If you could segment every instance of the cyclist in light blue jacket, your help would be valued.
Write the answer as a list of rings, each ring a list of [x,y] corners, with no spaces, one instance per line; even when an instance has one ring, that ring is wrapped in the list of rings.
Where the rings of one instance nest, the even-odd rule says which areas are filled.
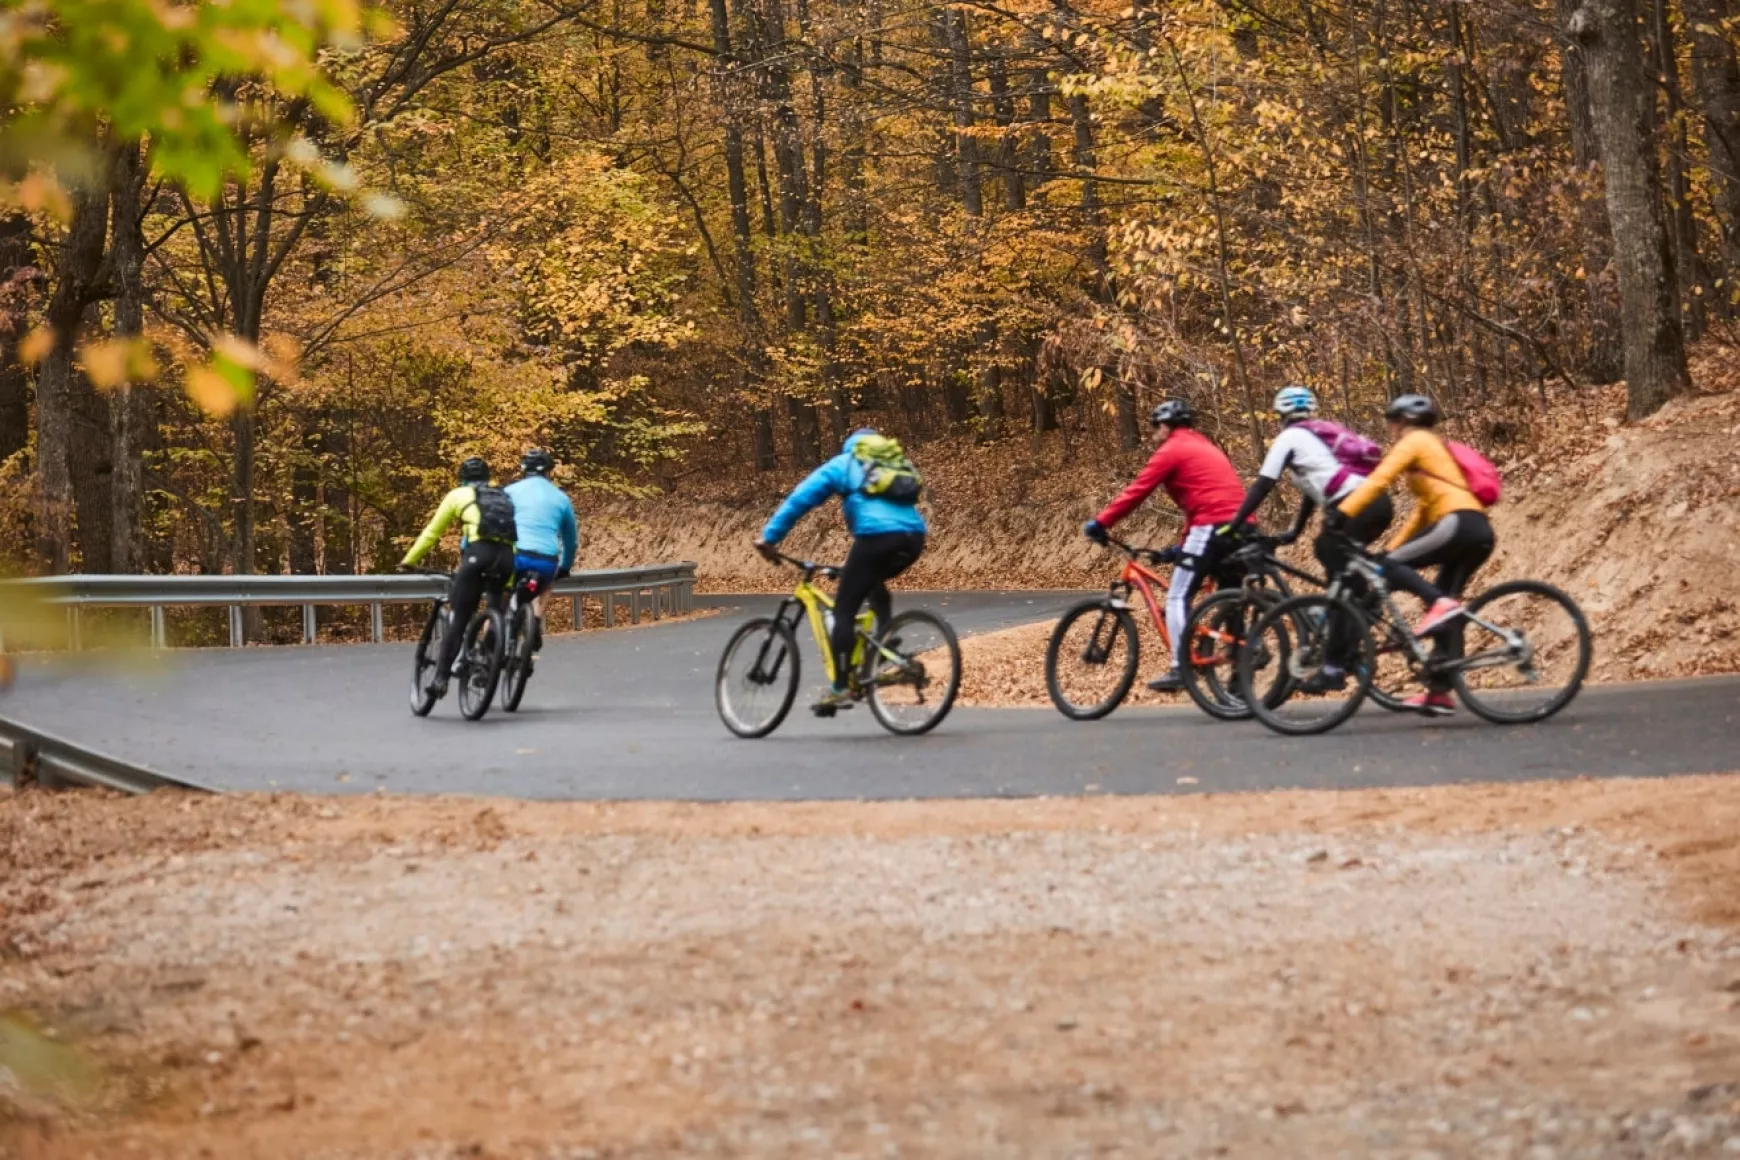
[[[775,547],[804,515],[836,495],[841,497],[845,523],[855,539],[841,570],[835,601],[835,617],[830,642],[835,659],[835,686],[814,708],[825,714],[852,704],[847,682],[849,661],[856,635],[855,620],[866,599],[880,624],[886,624],[893,614],[887,582],[908,569],[924,551],[928,526],[916,503],[916,473],[911,498],[902,501],[866,491],[872,467],[853,452],[861,440],[882,438],[872,429],[853,431],[840,453],[823,464],[798,485],[776,511],[754,543],[756,550],[771,560],[777,560]]]
[[[544,607],[553,581],[570,573],[577,554],[577,519],[570,499],[548,478],[555,465],[553,457],[546,449],[527,450],[521,461],[522,478],[504,489],[513,501],[517,532],[515,566],[517,575],[538,575],[540,589],[534,601],[533,651],[541,648]]]

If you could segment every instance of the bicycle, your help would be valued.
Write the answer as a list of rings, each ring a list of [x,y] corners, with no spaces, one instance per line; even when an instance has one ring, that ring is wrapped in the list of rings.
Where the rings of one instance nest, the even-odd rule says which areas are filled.
[[[500,696],[502,709],[507,712],[517,712],[534,669],[534,652],[536,644],[537,619],[533,606],[541,587],[537,574],[522,574],[517,577],[507,601],[505,613],[505,648],[502,666]]]
[[[741,738],[761,738],[774,731],[788,715],[797,694],[800,671],[796,629],[807,618],[831,683],[835,677],[835,661],[829,640],[835,601],[813,583],[816,577],[837,579],[841,569],[780,554],[777,558],[801,570],[801,580],[772,616],[751,619],[734,632],[722,655],[715,682],[716,706],[725,727]],[[919,609],[894,615],[886,626],[878,626],[868,608],[858,615],[848,686],[856,697],[867,699],[873,715],[884,728],[899,735],[918,735],[933,729],[948,714],[958,694],[961,677],[961,654],[956,634],[945,620]]]
[[[1243,575],[1240,584],[1206,596],[1192,610],[1184,631],[1189,647],[1181,671],[1188,696],[1209,716],[1222,720],[1248,719],[1253,713],[1237,690],[1237,664],[1248,626],[1269,609],[1293,594],[1288,577],[1321,587],[1322,578],[1289,565],[1273,553],[1279,542],[1275,537],[1253,535],[1227,556],[1221,567]],[[1291,690],[1281,683],[1269,695],[1283,699]],[[1275,661],[1272,655],[1259,659],[1258,666]]]
[[[1155,596],[1156,586],[1164,594],[1170,583],[1152,568],[1177,563],[1186,555],[1177,547],[1161,550],[1137,547],[1111,536],[1107,543],[1123,552],[1127,560],[1105,596],[1088,599],[1065,611],[1048,641],[1045,662],[1047,690],[1056,708],[1071,720],[1098,720],[1110,714],[1126,698],[1134,682],[1139,663],[1140,639],[1131,608],[1131,593],[1140,593],[1167,656],[1172,648],[1163,610],[1164,598]],[[1084,624],[1089,631],[1080,645],[1071,642],[1071,634]]]
[[[498,597],[486,598],[468,622],[454,668],[459,681],[459,703],[462,716],[475,722],[485,715],[495,695],[502,669],[505,631],[501,612],[492,605],[499,601]],[[414,715],[426,717],[439,699],[428,691],[441,655],[443,636],[450,628],[448,597],[445,593],[435,598],[415,649],[410,704]],[[451,575],[426,571],[422,573],[451,583]]]
[[[1323,593],[1291,597],[1266,612],[1252,630],[1239,658],[1239,684],[1258,719],[1276,732],[1299,736],[1325,732],[1347,721],[1373,691],[1382,662],[1391,665],[1386,682],[1404,668],[1411,681],[1448,677],[1462,702],[1480,718],[1496,724],[1535,723],[1549,718],[1573,701],[1586,678],[1592,657],[1591,634],[1584,614],[1570,596],[1552,585],[1532,580],[1504,581],[1468,601],[1463,610],[1464,651],[1461,657],[1440,656],[1414,634],[1385,579],[1381,564],[1352,542],[1350,562]],[[1339,637],[1343,645],[1347,687],[1344,696],[1297,696],[1298,686],[1331,660],[1331,640]],[[1272,707],[1259,692],[1259,675],[1292,682],[1288,696]],[[1543,668],[1556,661],[1570,661],[1561,682],[1549,683]],[[1273,650],[1282,662],[1259,671],[1256,663],[1261,649]],[[1528,692],[1541,687],[1542,695],[1530,700]]]

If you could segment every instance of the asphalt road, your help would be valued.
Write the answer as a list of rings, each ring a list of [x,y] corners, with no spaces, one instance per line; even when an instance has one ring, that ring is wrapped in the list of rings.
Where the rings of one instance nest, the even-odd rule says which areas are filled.
[[[711,680],[723,643],[746,615],[771,600],[733,598],[729,612],[699,621],[549,640],[521,712],[465,723],[450,696],[425,720],[407,711],[410,645],[180,651],[122,670],[59,661],[30,663],[0,708],[19,721],[172,775],[235,790],[491,794],[531,798],[824,799],[1173,793],[1299,787],[1349,787],[1730,771],[1740,767],[1740,677],[1591,688],[1555,720],[1538,726],[1501,728],[1465,716],[1437,723],[1368,709],[1326,738],[1283,739],[1254,724],[1215,723],[1192,709],[1123,709],[1104,722],[1074,723],[1049,710],[956,710],[935,733],[918,739],[888,736],[863,708],[820,722],[798,707],[772,738],[745,742],[729,735],[714,714]],[[1051,617],[1080,595],[1069,593],[901,594],[896,607],[922,605],[943,612],[963,634]],[[805,644],[806,687],[819,680],[820,663]]]

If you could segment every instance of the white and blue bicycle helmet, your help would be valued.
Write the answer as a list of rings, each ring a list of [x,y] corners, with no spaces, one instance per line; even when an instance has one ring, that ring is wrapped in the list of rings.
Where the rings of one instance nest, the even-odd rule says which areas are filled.
[[[1316,396],[1309,388],[1298,385],[1283,387],[1276,395],[1273,404],[1274,413],[1284,422],[1290,422],[1311,417],[1318,411],[1318,402]]]

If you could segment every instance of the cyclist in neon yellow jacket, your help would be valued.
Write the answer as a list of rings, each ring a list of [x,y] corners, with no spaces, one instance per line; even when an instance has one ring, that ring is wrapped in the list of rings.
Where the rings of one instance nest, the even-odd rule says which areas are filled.
[[[434,547],[455,520],[461,524],[460,564],[455,572],[449,595],[449,619],[442,637],[441,655],[427,691],[436,697],[445,696],[451,670],[461,647],[464,631],[485,592],[505,589],[514,576],[516,531],[512,500],[504,490],[490,486],[491,472],[486,462],[475,457],[464,460],[459,469],[459,486],[448,493],[399,566],[402,571],[414,568]]]

